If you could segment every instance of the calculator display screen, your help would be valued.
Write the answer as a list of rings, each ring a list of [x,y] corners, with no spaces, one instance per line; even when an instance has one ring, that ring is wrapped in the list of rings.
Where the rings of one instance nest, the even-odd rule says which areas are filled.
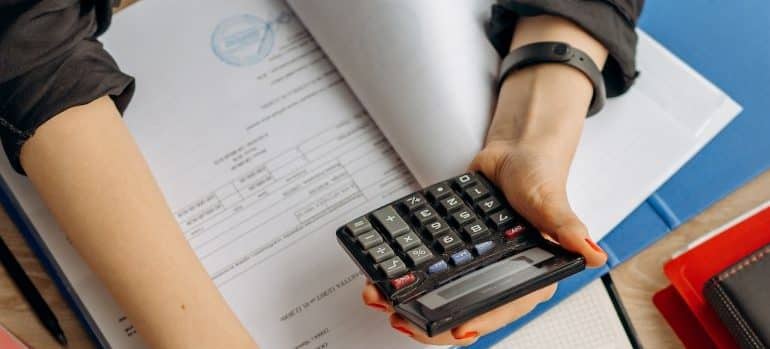
[[[417,299],[424,311],[433,312],[439,312],[447,305],[459,303],[468,304],[491,297],[547,272],[544,268],[540,268],[535,265],[555,257],[551,252],[535,247],[473,272],[449,283]]]

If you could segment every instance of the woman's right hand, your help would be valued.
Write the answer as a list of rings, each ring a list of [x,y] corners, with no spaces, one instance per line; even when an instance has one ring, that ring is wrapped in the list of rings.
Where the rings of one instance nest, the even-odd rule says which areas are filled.
[[[590,81],[579,71],[569,66],[556,64],[541,64],[514,72],[504,83],[484,148],[470,165],[470,169],[481,172],[503,191],[512,207],[544,234],[567,249],[585,256],[588,267],[597,267],[606,263],[607,255],[589,236],[587,228],[571,208],[567,195],[566,186],[570,166],[578,144],[593,91]],[[498,329],[526,314],[538,304],[549,299],[556,290],[555,284],[536,291],[477,317],[447,332],[429,337],[421,330],[395,313],[389,304],[373,285],[367,284],[363,291],[363,301],[370,307],[384,312],[388,315],[391,326],[399,332],[423,343],[441,345],[468,345],[476,341],[479,337]],[[564,20],[551,17],[522,20],[519,24],[536,26],[529,31],[553,33],[541,27],[551,25],[560,28],[565,25]],[[592,49],[577,45],[590,53],[601,53],[604,48]],[[568,27],[565,31],[570,32],[579,28]],[[517,32],[529,33],[519,28]]]
[[[553,137],[539,137],[523,143],[515,140],[492,139],[471,164],[471,169],[482,173],[502,190],[513,207],[539,230],[567,249],[583,255],[589,267],[598,267],[605,263],[607,256],[590,238],[585,226],[571,209],[566,196],[566,179],[574,147],[567,140],[573,137],[565,134],[554,134]],[[556,289],[556,284],[543,288],[479,316],[449,331],[430,337],[410,322],[398,315],[374,285],[366,284],[362,295],[364,303],[371,308],[385,312],[389,317],[390,325],[399,332],[425,344],[462,346],[472,344],[481,336],[499,329],[526,314],[538,304],[551,298]],[[579,133],[579,128],[572,132]]]

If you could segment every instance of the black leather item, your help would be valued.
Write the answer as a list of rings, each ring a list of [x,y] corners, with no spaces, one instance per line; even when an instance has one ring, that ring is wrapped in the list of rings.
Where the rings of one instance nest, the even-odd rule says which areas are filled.
[[[770,349],[770,244],[761,248],[716,276],[707,282],[703,291],[706,298],[741,348],[748,349]]]
[[[602,74],[592,59],[584,52],[565,43],[559,42],[540,42],[519,47],[509,53],[502,61],[498,81],[498,90],[501,88],[506,78],[513,72],[532,65],[544,63],[561,63],[571,66],[586,75],[593,85],[594,91],[592,100],[587,115],[590,116],[599,112],[605,104],[606,96],[606,92],[605,85]]]

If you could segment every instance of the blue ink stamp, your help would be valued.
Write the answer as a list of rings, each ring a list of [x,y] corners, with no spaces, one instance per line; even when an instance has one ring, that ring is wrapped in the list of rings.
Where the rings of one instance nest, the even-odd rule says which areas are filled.
[[[240,14],[229,17],[221,21],[214,30],[211,37],[211,44],[214,54],[225,63],[235,66],[247,66],[257,64],[270,54],[273,48],[275,37],[275,28],[277,24],[287,23],[293,15],[291,12],[281,12],[273,21],[266,21],[254,15],[248,14]]]

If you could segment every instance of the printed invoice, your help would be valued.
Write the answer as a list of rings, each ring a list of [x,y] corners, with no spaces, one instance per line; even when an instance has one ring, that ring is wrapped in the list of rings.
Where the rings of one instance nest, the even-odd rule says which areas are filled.
[[[363,308],[358,301],[362,281],[357,270],[339,250],[331,232],[352,216],[414,190],[414,180],[318,46],[282,1],[238,1],[218,3],[199,1],[176,6],[173,1],[149,1],[116,16],[116,22],[105,42],[127,72],[133,73],[140,84],[126,118],[165,193],[190,244],[235,312],[256,340],[265,348],[355,347],[364,340],[353,335],[377,333],[394,348],[404,348],[412,343],[386,330],[370,331],[362,327],[387,327],[386,317]],[[154,35],[142,45],[165,45],[166,57],[144,54],[128,42]],[[169,24],[162,17],[148,14],[177,12],[173,30],[160,30]],[[168,101],[163,91],[174,91],[172,96],[187,96],[185,100]]]
[[[220,290],[255,339],[265,348],[347,348],[374,339],[384,346],[402,349],[417,345],[389,330],[386,317],[363,307],[359,300],[363,282],[357,269],[338,248],[332,232],[348,218],[414,190],[417,184],[323,53],[282,1],[185,1],[141,1],[119,14],[104,41],[123,69],[136,77],[138,88],[125,118],[189,241]],[[2,161],[1,173],[74,292],[105,346],[142,349],[145,345],[104,288],[70,246],[29,184]],[[165,16],[176,13],[172,28]],[[166,52],[160,56],[146,52]]]

